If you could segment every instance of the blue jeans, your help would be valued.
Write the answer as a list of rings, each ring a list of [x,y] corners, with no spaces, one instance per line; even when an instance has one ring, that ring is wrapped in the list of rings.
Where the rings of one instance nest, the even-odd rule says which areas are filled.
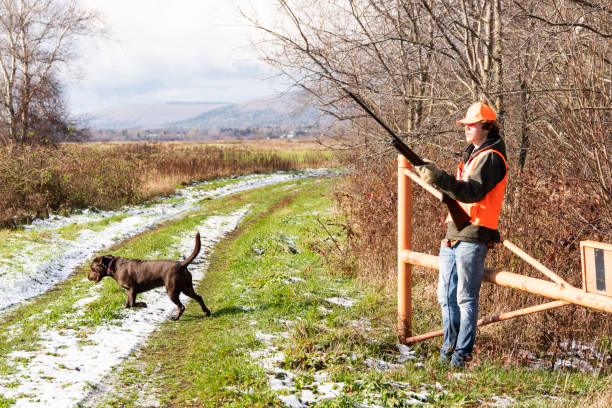
[[[440,268],[438,290],[438,300],[442,309],[444,341],[441,351],[440,359],[445,360],[452,355],[451,364],[455,366],[463,367],[467,359],[471,358],[474,342],[478,317],[478,302],[484,267],[485,258],[489,248],[486,244],[477,242],[465,242],[461,241],[450,247],[442,245],[440,250],[439,263]]]

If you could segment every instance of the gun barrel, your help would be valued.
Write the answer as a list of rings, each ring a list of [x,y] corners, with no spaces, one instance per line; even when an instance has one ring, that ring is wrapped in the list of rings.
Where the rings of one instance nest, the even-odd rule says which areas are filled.
[[[346,88],[343,88],[346,93],[364,110],[382,126],[392,137],[392,142],[395,148],[411,162],[415,166],[419,166],[426,163],[404,143],[391,129],[368,108],[363,101]],[[458,230],[460,230],[469,223],[469,216],[457,202],[444,193],[443,192],[441,201],[448,207],[451,217]]]
[[[385,123],[374,114],[364,102],[350,91],[348,89],[344,89],[347,94],[364,110],[373,118],[392,136],[393,140],[393,144],[396,149],[409,160],[412,164],[416,166],[423,165],[425,162],[404,143]]]

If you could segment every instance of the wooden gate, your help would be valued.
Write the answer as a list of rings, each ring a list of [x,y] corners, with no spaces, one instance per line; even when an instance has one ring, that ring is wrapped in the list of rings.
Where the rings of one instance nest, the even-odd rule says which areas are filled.
[[[545,266],[506,239],[501,238],[503,245],[545,275],[551,281],[516,274],[509,271],[485,268],[483,280],[492,283],[547,297],[555,300],[550,302],[504,313],[479,320],[478,326],[571,304],[576,304],[612,314],[612,245],[589,241],[581,242],[582,272],[583,289],[577,288],[571,285]],[[411,251],[412,223],[411,204],[412,180],[441,201],[442,193],[423,181],[420,177],[411,171],[411,164],[400,154],[398,160],[398,335],[401,342],[410,343],[443,335],[441,330],[412,337],[412,313],[411,309],[412,265],[439,269],[438,256]]]

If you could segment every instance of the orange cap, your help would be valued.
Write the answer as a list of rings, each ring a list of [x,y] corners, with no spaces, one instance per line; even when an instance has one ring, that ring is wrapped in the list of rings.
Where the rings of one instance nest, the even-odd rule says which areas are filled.
[[[492,108],[484,103],[478,102],[471,105],[468,110],[464,118],[456,122],[458,124],[471,124],[479,122],[485,120],[491,121],[496,120],[496,114]]]

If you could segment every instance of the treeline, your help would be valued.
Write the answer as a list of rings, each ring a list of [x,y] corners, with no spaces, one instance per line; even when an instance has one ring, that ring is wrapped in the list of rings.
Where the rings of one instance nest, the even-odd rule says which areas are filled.
[[[497,111],[509,154],[510,179],[501,220],[501,232],[577,286],[581,286],[578,241],[588,239],[608,242],[612,241],[612,3],[608,0],[528,0],[494,1],[424,0],[408,1],[372,0],[322,1],[282,0],[274,21],[266,21],[245,10],[244,17],[263,34],[258,46],[266,61],[318,98],[320,108],[347,124],[341,146],[354,148],[345,164],[356,171],[337,194],[346,214],[349,240],[358,273],[385,280],[395,275],[396,183],[395,153],[382,129],[345,95],[343,87],[360,95],[408,144],[452,174],[466,143],[462,129],[454,124],[474,101],[485,101]],[[538,314],[485,330],[496,340],[490,346],[515,344],[549,346],[570,339],[609,339],[612,325],[605,314],[571,306],[557,311]],[[416,250],[435,253],[444,234],[443,210],[415,188],[413,245]],[[536,297],[486,285],[482,295],[483,315],[537,303]],[[538,275],[500,249],[489,256],[490,263],[527,274]],[[420,279],[436,279],[433,273]],[[437,329],[435,321],[426,329]]]
[[[315,129],[297,127],[293,128],[262,126],[260,127],[234,128],[204,129],[187,129],[171,128],[149,129],[92,129],[88,131],[87,140],[93,142],[131,141],[140,142],[183,141],[240,140],[266,139],[299,138],[315,138],[320,135],[320,131]]]

